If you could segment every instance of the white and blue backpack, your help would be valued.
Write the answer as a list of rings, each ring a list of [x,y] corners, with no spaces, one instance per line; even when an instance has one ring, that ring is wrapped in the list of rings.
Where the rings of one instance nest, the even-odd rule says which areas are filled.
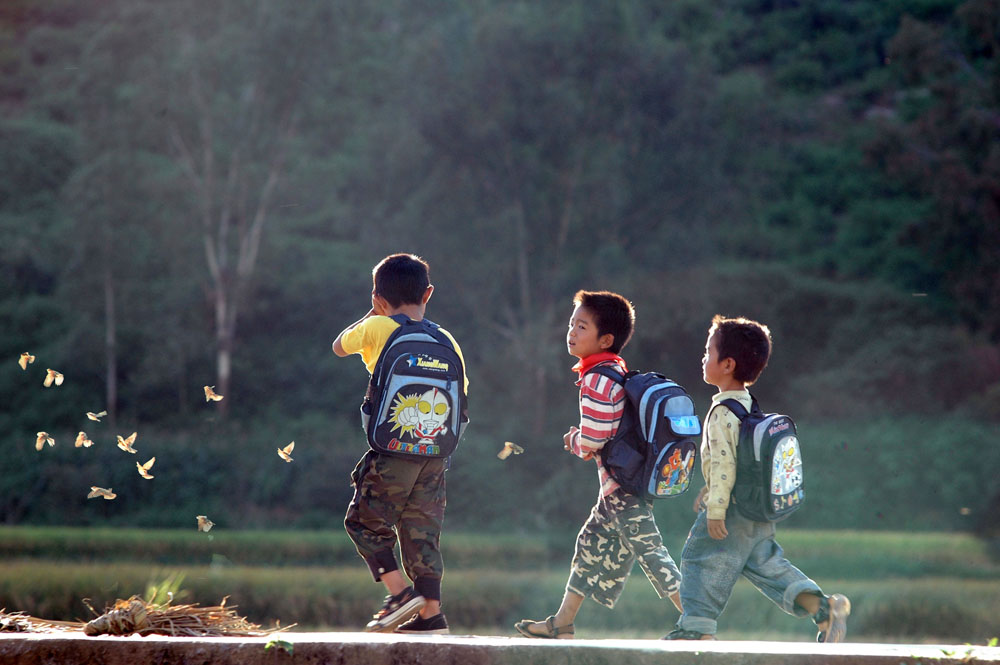
[[[467,398],[464,388],[464,366],[450,338],[440,330],[438,325],[426,319],[414,321],[403,315],[392,315],[392,319],[400,324],[387,340],[372,373],[367,394],[361,407],[362,421],[370,447],[377,452],[395,456],[415,458],[437,458],[450,456],[454,451],[468,421]]]

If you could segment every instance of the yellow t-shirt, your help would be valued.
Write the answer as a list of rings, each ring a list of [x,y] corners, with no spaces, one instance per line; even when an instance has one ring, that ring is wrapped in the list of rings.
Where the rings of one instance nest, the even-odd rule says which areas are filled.
[[[391,318],[386,316],[375,315],[367,318],[341,337],[340,341],[342,349],[349,354],[360,354],[368,372],[372,373],[384,347],[389,338],[400,324]],[[460,346],[451,334],[443,328],[438,328],[451,342],[462,363],[464,380],[464,391],[468,394],[468,377],[465,370],[466,366]]]
[[[737,452],[740,424],[739,418],[725,405],[714,406],[723,400],[732,398],[738,401],[749,411],[753,400],[746,389],[721,392],[712,397],[713,407],[703,429],[703,438],[700,450],[702,459],[702,472],[709,490],[704,501],[706,506],[708,519],[725,519],[732,489],[735,483],[737,470]]]

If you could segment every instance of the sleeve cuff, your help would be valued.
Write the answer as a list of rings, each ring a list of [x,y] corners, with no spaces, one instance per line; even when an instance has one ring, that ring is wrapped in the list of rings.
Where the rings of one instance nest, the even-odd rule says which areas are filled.
[[[707,519],[716,520],[724,520],[726,516],[726,508],[709,508],[706,515]]]

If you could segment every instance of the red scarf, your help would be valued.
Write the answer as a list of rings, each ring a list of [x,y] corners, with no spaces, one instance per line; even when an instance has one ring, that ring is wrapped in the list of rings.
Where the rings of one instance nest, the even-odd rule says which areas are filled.
[[[624,360],[617,354],[610,352],[599,352],[586,357],[578,361],[571,369],[576,371],[581,379],[591,369],[598,364],[609,361],[616,361],[620,366],[624,374],[628,371]]]

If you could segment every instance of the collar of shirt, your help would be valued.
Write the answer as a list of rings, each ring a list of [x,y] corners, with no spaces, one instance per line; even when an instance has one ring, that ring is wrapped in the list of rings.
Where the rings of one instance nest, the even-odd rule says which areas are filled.
[[[582,359],[573,366],[572,370],[578,373],[578,383],[588,371],[597,365],[605,362],[614,361],[619,365],[624,374],[628,371],[625,361],[617,354],[610,352],[601,352],[586,357]]]

